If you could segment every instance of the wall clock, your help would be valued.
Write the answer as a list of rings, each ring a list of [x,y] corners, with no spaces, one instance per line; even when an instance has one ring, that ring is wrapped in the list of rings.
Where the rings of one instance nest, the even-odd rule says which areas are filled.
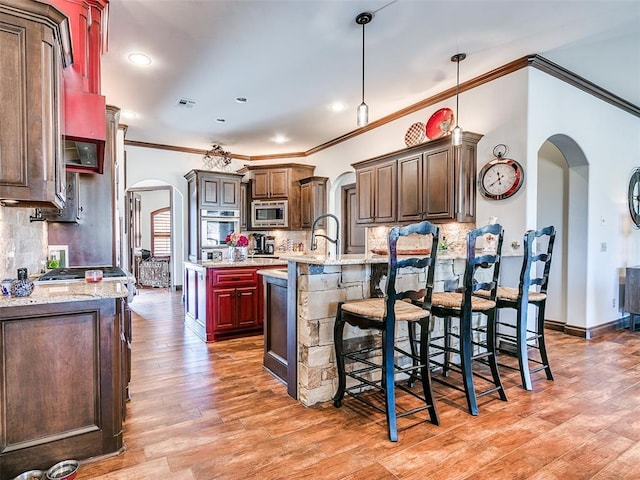
[[[636,227],[640,227],[640,168],[636,168],[633,172],[629,181],[628,194],[628,203],[630,215]]]
[[[481,194],[488,199],[496,200],[500,200],[508,198],[514,195],[521,187],[524,182],[524,172],[523,168],[517,161],[504,157],[507,151],[507,147],[503,144],[499,144],[494,148],[493,152],[496,157],[484,165],[479,173],[478,186]]]

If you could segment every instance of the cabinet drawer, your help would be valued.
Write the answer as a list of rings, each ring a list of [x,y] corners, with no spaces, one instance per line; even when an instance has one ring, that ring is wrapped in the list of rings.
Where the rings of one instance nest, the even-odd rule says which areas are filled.
[[[257,284],[257,276],[256,269],[226,268],[225,269],[211,270],[211,286],[228,286],[250,284]]]

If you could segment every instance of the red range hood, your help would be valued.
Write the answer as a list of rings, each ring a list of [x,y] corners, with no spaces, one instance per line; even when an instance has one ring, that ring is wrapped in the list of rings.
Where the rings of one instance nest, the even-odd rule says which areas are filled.
[[[79,151],[91,150],[92,165],[72,160],[66,163],[67,170],[83,172],[95,172],[102,173],[106,138],[106,99],[101,94],[100,80],[101,76],[100,62],[101,56],[107,49],[108,0],[47,0],[68,16],[71,28],[73,55],[73,65],[63,70],[64,90],[64,122],[63,133],[65,137],[65,150],[69,151],[73,150],[73,142],[77,142]]]

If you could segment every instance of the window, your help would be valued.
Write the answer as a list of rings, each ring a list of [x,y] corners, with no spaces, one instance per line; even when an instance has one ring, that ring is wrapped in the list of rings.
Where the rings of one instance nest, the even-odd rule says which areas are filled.
[[[151,212],[152,254],[152,256],[157,257],[171,256],[171,219],[170,208],[167,207]]]

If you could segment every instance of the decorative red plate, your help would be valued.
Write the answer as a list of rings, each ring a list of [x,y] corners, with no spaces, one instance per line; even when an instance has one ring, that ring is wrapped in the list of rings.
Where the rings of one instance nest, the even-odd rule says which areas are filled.
[[[416,122],[410,126],[405,135],[405,144],[409,147],[420,144],[424,141],[425,137],[425,125],[421,122]]]
[[[448,133],[454,128],[454,112],[449,108],[443,108],[436,111],[429,119],[426,125],[426,136],[431,140],[439,138]]]

